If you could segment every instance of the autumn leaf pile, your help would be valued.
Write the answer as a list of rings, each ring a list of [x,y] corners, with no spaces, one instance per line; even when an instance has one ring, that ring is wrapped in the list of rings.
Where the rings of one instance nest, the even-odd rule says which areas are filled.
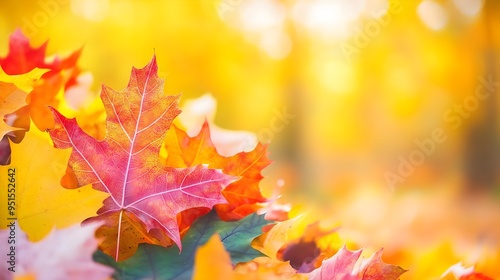
[[[266,144],[259,143],[249,152],[237,151],[231,156],[218,154],[220,149],[212,141],[211,123],[205,121],[196,135],[189,137],[183,124],[175,120],[179,114],[179,95],[166,95],[163,90],[164,80],[158,76],[158,67],[155,56],[143,69],[133,68],[128,86],[120,92],[103,85],[99,98],[92,93],[85,82],[86,75],[77,65],[80,50],[62,58],[56,56],[50,59],[45,55],[46,43],[34,48],[19,30],[11,35],[7,57],[0,58],[0,112],[4,120],[0,123],[2,175],[9,166],[17,169],[17,192],[16,211],[20,232],[18,238],[19,263],[15,274],[9,272],[2,261],[0,279],[192,279],[398,279],[407,270],[382,261],[382,249],[371,255],[363,254],[363,249],[352,251],[343,246],[318,247],[319,239],[335,234],[335,229],[322,229],[316,224],[310,224],[299,239],[289,240],[286,235],[302,220],[302,216],[277,220],[268,218],[288,216],[286,212],[277,213],[271,200],[265,198],[260,191],[261,171],[270,164]],[[487,279],[473,271],[467,271],[456,279]],[[3,241],[9,232],[1,230],[0,236]],[[1,197],[6,197],[6,190],[2,189]],[[7,214],[0,212],[4,221]]]

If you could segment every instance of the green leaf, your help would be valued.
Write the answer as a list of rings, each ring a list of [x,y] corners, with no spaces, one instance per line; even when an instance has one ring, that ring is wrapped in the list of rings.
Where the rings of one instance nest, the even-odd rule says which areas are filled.
[[[252,248],[250,244],[253,239],[262,233],[262,227],[271,223],[271,222],[264,219],[263,215],[252,214],[238,221],[232,222],[225,222],[221,220],[213,210],[211,212],[196,220],[182,240],[183,250],[179,255],[178,247],[172,246],[167,248],[149,244],[140,244],[136,254],[132,257],[124,261],[118,263],[112,258],[99,251],[94,254],[94,260],[98,262],[114,268],[116,272],[113,276],[117,279],[125,280],[148,279],[159,279],[163,280],[172,279],[191,279],[193,270],[195,252],[199,246],[204,245],[213,234],[218,233],[227,251],[230,253],[233,264],[249,261],[257,257],[263,256],[262,253]]]

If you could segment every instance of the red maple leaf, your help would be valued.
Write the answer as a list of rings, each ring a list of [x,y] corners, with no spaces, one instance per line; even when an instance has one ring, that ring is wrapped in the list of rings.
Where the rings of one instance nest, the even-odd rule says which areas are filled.
[[[48,68],[48,65],[44,63],[45,57],[45,53],[47,45],[47,41],[40,46],[36,48],[30,46],[28,38],[24,36],[20,29],[18,29],[10,35],[9,42],[9,50],[8,55],[4,58],[0,58],[0,65],[6,74],[11,75],[17,75],[27,73],[36,68]]]
[[[27,73],[36,68],[50,69],[51,71],[45,74],[46,77],[57,73],[64,69],[76,68],[76,63],[81,53],[81,49],[74,52],[69,56],[65,58],[55,57],[52,61],[48,62],[45,61],[46,57],[46,51],[48,40],[38,47],[32,47],[28,38],[24,35],[20,29],[16,29],[9,37],[9,50],[7,56],[4,58],[0,58],[0,65],[6,74],[11,75],[18,75]]]
[[[33,89],[29,94],[26,100],[28,104],[11,116],[14,126],[25,129],[29,129],[29,116],[38,128],[43,131],[48,128],[53,128],[54,122],[50,111],[47,106],[57,107],[60,101],[55,97],[61,88],[67,89],[78,84],[77,77],[81,74],[81,70],[77,65],[82,49],[75,51],[68,56],[63,58],[56,56],[50,61],[46,61],[46,49],[48,41],[37,47],[31,47],[29,40],[18,28],[9,38],[9,52],[5,58],[0,58],[0,65],[6,74],[11,75],[18,75],[27,73],[36,68],[48,69],[34,85]]]
[[[7,75],[21,75],[29,72],[36,68],[49,69],[38,79],[34,80],[33,84],[33,88],[25,99],[27,104],[5,116],[9,121],[12,126],[22,130],[12,133],[16,138],[10,136],[11,140],[22,141],[24,134],[24,130],[30,130],[30,118],[38,129],[42,131],[48,128],[54,128],[54,120],[48,106],[58,107],[60,101],[57,96],[61,89],[65,90],[78,85],[77,79],[81,72],[80,68],[76,65],[81,53],[81,49],[74,52],[68,56],[63,58],[56,56],[50,61],[46,61],[46,53],[47,41],[38,47],[31,47],[29,40],[18,28],[9,38],[9,52],[5,58],[0,58],[0,66]],[[0,164],[7,164],[10,160],[10,145],[6,137],[0,141],[0,146],[7,147],[0,155]]]
[[[173,120],[180,112],[178,105],[179,96],[166,96],[163,92],[163,80],[157,76],[156,57],[152,61],[143,69],[133,68],[128,86],[123,92],[117,92],[103,85],[101,96],[107,115],[107,134],[101,142],[84,133],[74,119],[68,119],[53,109],[56,124],[54,129],[50,130],[50,135],[56,148],[73,148],[69,162],[69,166],[74,173],[79,187],[90,184],[96,189],[110,194],[101,209],[97,212],[98,216],[87,219],[86,222],[99,220],[105,222],[99,233],[106,238],[101,245],[101,249],[120,260],[132,255],[140,242],[157,243],[168,245],[169,240],[164,239],[165,235],[182,248],[176,215],[184,210],[196,207],[212,208],[216,204],[225,203],[226,199],[222,195],[222,189],[236,178],[223,174],[220,170],[210,169],[202,165],[186,168],[171,168],[160,163],[159,152],[163,139]],[[140,234],[142,238],[128,238],[130,231]]]

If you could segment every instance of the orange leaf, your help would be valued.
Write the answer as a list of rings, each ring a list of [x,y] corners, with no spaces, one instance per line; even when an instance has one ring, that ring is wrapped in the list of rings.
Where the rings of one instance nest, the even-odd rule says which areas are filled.
[[[39,130],[43,130],[54,127],[54,122],[53,117],[50,111],[47,107],[49,106],[57,108],[59,101],[57,97],[58,93],[67,89],[77,84],[77,78],[81,71],[76,65],[78,59],[81,53],[81,49],[74,52],[69,56],[62,59],[56,56],[52,61],[46,62],[45,54],[47,42],[37,48],[32,48],[29,43],[29,39],[18,29],[10,36],[9,45],[9,52],[6,58],[0,58],[0,65],[6,74],[11,75],[25,74],[36,68],[45,69],[50,69],[36,80],[31,91],[26,98],[27,106],[27,110],[17,111],[12,120],[14,126],[29,129],[26,125],[29,124],[28,113],[31,118]]]
[[[229,253],[225,249],[218,234],[214,234],[208,241],[207,243],[199,247],[196,253],[193,280],[216,279],[224,279],[229,280],[233,279],[233,272],[231,260]]]
[[[102,221],[105,227],[116,228],[116,236],[106,236],[112,240],[104,240],[101,250],[108,252],[110,246],[116,249],[112,255],[119,261],[131,255],[137,250],[138,243],[125,240],[123,224],[127,217],[135,216],[140,223],[132,223],[143,228],[139,232],[146,232],[155,237],[167,236],[182,249],[176,215],[186,209],[197,207],[213,208],[213,205],[226,202],[221,192],[224,187],[233,181],[233,177],[201,165],[180,169],[163,166],[159,159],[159,152],[163,139],[173,120],[180,112],[177,108],[179,96],[165,96],[163,92],[163,80],[157,76],[158,69],[155,56],[144,69],[133,68],[131,78],[125,91],[118,92],[103,86],[101,97],[107,113],[107,134],[102,141],[98,141],[87,134],[79,127],[74,119],[68,119],[52,108],[56,122],[55,129],[49,131],[56,148],[73,148],[69,162],[69,166],[73,171],[79,187],[92,183],[94,189],[109,193],[110,197],[104,200],[104,205],[98,212],[99,216],[90,218],[86,221]],[[156,243],[150,239],[144,238],[145,242]],[[162,234],[154,234],[157,230]]]
[[[0,82],[0,116],[2,119],[0,123],[0,139],[9,132],[20,129],[6,124],[4,120],[5,115],[13,112],[21,107],[25,104],[26,93],[20,90],[13,84],[8,83]]]
[[[207,164],[211,168],[222,169],[225,174],[240,176],[239,180],[227,186],[223,191],[223,195],[227,200],[228,204],[216,205],[215,207],[220,217],[224,220],[238,220],[254,212],[260,208],[256,203],[265,202],[266,200],[262,195],[259,188],[259,183],[262,179],[261,171],[272,162],[267,157],[267,146],[259,143],[253,151],[249,152],[242,152],[230,157],[222,157],[217,151],[211,139],[208,122],[205,122],[202,127],[198,135],[194,137],[189,137],[185,132],[174,125],[172,130],[168,133],[164,143],[168,154],[166,160],[166,165],[177,167],[187,167],[199,164]]]
[[[289,241],[289,233],[297,228],[297,223],[305,217],[303,216],[298,216],[291,219],[281,222],[276,223],[268,232],[253,241],[253,247],[270,257],[276,260],[279,249]]]
[[[393,265],[384,263],[381,257],[382,256],[383,248],[374,253],[369,259],[362,261],[361,265],[357,274],[360,280],[397,280],[406,270],[398,266]]]
[[[161,232],[157,231],[156,230],[157,236],[154,236],[154,232],[148,233],[143,223],[134,215],[126,211],[120,212],[115,212],[109,215],[109,217],[102,217],[105,219],[115,223],[110,226],[101,226],[96,232],[96,237],[104,241],[99,245],[105,254],[114,255],[117,251],[121,258],[126,259],[132,256],[135,251],[131,248],[138,245],[135,244],[146,243],[166,246],[171,245],[172,242],[165,235],[161,236]],[[115,237],[119,235],[118,230],[119,228],[121,232],[121,242],[119,248]],[[121,219],[121,225],[117,224]],[[122,216],[120,220],[120,215]]]

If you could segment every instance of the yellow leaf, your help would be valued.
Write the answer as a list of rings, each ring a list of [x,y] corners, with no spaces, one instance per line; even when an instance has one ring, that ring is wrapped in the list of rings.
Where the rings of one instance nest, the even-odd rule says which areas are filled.
[[[279,250],[286,242],[291,240],[289,234],[293,231],[304,216],[301,215],[293,218],[286,221],[277,223],[271,230],[260,238],[256,239],[253,244],[255,248],[273,259],[276,259],[276,255]]]
[[[194,280],[225,279],[230,280],[234,278],[232,266],[230,257],[219,238],[218,234],[214,234],[205,245],[199,247],[195,257]]]
[[[44,69],[36,68],[25,74],[17,75],[7,75],[0,66],[0,81],[11,83],[21,90],[28,93],[31,92],[36,81],[40,79],[43,74],[49,71],[49,69]]]
[[[21,90],[13,84],[10,83],[0,82],[0,140],[7,133],[11,132],[9,131],[20,130],[18,129],[6,124],[3,120],[4,116],[15,111],[25,105],[26,93]]]
[[[92,189],[90,185],[79,189],[65,189],[60,184],[60,180],[65,173],[71,150],[54,149],[49,141],[46,133],[41,132],[34,128],[27,133],[21,144],[11,144],[12,150],[12,165],[0,167],[2,178],[8,178],[8,169],[15,169],[15,200],[16,205],[15,214],[22,229],[28,236],[30,240],[35,241],[41,240],[53,227],[62,228],[78,223],[91,216],[102,206],[102,201],[109,195]],[[3,179],[0,195],[3,206],[7,199],[7,179]],[[8,216],[7,207],[1,207],[0,212],[3,221]],[[5,222],[0,228],[6,228]]]

